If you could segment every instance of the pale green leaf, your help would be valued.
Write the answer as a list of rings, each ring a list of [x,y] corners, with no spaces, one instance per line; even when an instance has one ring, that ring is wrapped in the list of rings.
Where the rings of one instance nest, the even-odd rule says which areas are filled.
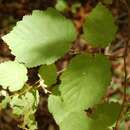
[[[60,130],[91,130],[89,126],[91,121],[92,120],[87,117],[87,114],[84,113],[86,112],[80,111],[74,111],[76,112],[72,112],[68,114],[69,115],[65,117],[63,121],[59,124]]]
[[[57,76],[57,72],[55,64],[50,64],[52,65],[44,65],[40,67],[39,72],[40,75],[44,81],[44,82],[47,86],[51,86],[52,84],[56,83]]]
[[[25,66],[14,61],[15,62],[11,61],[6,61],[8,62],[4,62],[0,64],[0,84],[4,89],[8,89],[7,88],[11,91],[16,91],[21,89],[24,85],[27,80],[27,70]]]
[[[30,111],[24,115],[24,120],[23,124],[20,125],[21,128],[24,129],[26,128],[26,125],[29,129],[30,130],[37,130],[37,122],[36,122],[34,113],[31,111]]]
[[[117,27],[114,22],[114,19],[110,11],[104,6],[100,3],[99,3],[86,18],[85,23],[83,27],[84,37],[88,43],[95,47],[99,47],[103,48],[107,46],[112,42],[115,37],[116,31],[117,31]]]
[[[111,103],[109,104],[105,103],[97,106],[94,110],[95,110],[93,114],[88,117],[85,111],[75,111],[75,109],[73,108],[69,110],[66,110],[65,107],[64,103],[60,97],[58,96],[51,95],[49,98],[49,102],[48,107],[49,107],[49,111],[53,114],[54,118],[59,126],[60,128],[60,130],[95,130],[108,130],[108,128],[114,124],[119,114],[120,109],[120,105],[117,103]],[[77,105],[80,105],[80,101],[79,104]]]
[[[57,59],[62,57],[69,49],[71,45],[71,41],[72,42],[75,40],[76,36],[76,30],[72,22],[63,16],[56,10],[52,8],[50,8],[45,11],[39,11],[37,10],[33,11],[32,15],[26,16],[24,16],[22,21],[18,22],[16,26],[10,33],[2,37],[2,38],[9,46],[12,51],[12,54],[14,54],[19,62],[23,62],[28,67],[32,67],[37,66],[43,64],[49,64],[54,63]]]
[[[52,113],[54,117],[55,121],[56,119],[57,124],[60,124],[63,120],[69,113],[69,111],[65,110],[64,102],[63,101],[61,97],[60,96],[50,95],[48,99],[48,106],[50,113]]]
[[[61,83],[60,87],[61,95],[65,103],[66,107],[66,108],[71,109],[83,110],[88,108],[99,102],[105,93],[106,90],[110,83],[111,79],[111,69],[109,61],[105,56],[98,54],[94,56],[90,55],[83,54],[77,56],[72,59],[66,71],[62,74],[61,79]],[[79,104],[80,102],[80,106]]]
[[[18,116],[23,116],[23,123],[19,125],[21,127],[19,128],[26,129],[28,127],[29,130],[36,130],[37,128],[37,124],[35,118],[35,113],[37,109],[39,101],[39,94],[37,90],[33,90],[30,92],[26,92],[24,95],[20,96],[19,95],[13,96],[13,97],[10,102],[10,105],[13,111],[13,113],[17,115]]]
[[[61,11],[65,11],[67,9],[67,5],[68,6],[66,1],[64,0],[57,0],[56,6],[55,6],[57,10]]]
[[[72,7],[71,11],[75,14],[82,5],[80,1],[75,1],[72,5],[72,6],[71,9]]]
[[[38,105],[39,99],[38,101],[39,97],[38,91],[31,91],[33,92],[28,92],[24,95],[20,96],[19,95],[13,96],[13,97],[10,102],[11,108],[13,109],[13,113],[17,115],[24,115],[26,112],[26,114],[30,111],[34,112],[33,113],[35,112]]]
[[[120,124],[120,126],[119,130],[125,130],[125,121],[122,121]]]
[[[70,130],[109,130],[108,128],[112,125],[114,124],[118,117],[120,109],[120,105],[115,103],[110,103],[112,104],[104,104],[100,105],[97,107],[97,111],[92,115],[96,117],[88,117],[86,113],[85,115],[85,112],[77,111],[79,112],[73,112],[68,115],[59,125],[60,126],[60,130],[67,130],[65,129]]]
[[[2,109],[6,109],[10,101],[10,97],[8,96],[4,97],[4,98],[1,102],[0,104]]]

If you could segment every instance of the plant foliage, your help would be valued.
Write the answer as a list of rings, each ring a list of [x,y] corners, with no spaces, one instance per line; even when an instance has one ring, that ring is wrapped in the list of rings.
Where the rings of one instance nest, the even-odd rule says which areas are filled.
[[[117,27],[114,22],[114,19],[110,11],[104,6],[100,3],[99,3],[86,18],[86,20],[84,25],[83,27],[85,40],[86,39],[92,46],[97,47],[101,47],[103,48],[109,45],[115,37],[116,31],[117,31]]]
[[[27,70],[25,66],[21,64],[17,63],[19,62],[8,61],[7,62],[1,63],[0,66],[0,86],[1,84],[3,88],[6,89],[8,88],[10,91],[16,91],[21,89],[24,85],[27,80]]]
[[[63,16],[56,10],[52,8],[50,8],[45,11],[39,11],[37,10],[33,11],[32,15],[26,16],[24,16],[22,21],[18,22],[16,26],[10,33],[4,36],[3,35],[3,40],[7,43],[12,51],[12,54],[14,54],[19,62],[26,63],[24,64],[28,67],[34,67],[43,64],[49,64],[53,63],[59,58],[63,56],[69,49],[71,45],[71,41],[72,42],[75,40],[76,36],[76,31],[71,21],[67,19]]]
[[[116,121],[118,117],[120,110],[120,104],[111,102],[112,103],[103,102],[102,99],[106,92],[107,88],[111,82],[111,65],[108,58],[102,54],[86,54],[86,52],[75,55],[73,55],[68,64],[62,72],[58,75],[56,66],[57,61],[61,59],[72,47],[72,43],[76,41],[76,36],[78,33],[72,21],[63,16],[60,12],[53,8],[49,8],[44,11],[34,10],[31,15],[24,16],[22,20],[18,22],[11,32],[2,37],[2,38],[8,45],[11,50],[11,53],[16,57],[14,61],[8,61],[0,64],[0,84],[2,87],[2,89],[8,90],[15,93],[4,95],[1,95],[5,97],[1,103],[2,108],[6,108],[8,103],[12,109],[13,113],[19,117],[22,116],[23,118],[23,123],[19,125],[21,129],[26,129],[33,130],[37,129],[37,124],[35,118],[35,113],[37,109],[40,95],[39,94],[38,89],[40,85],[34,84],[31,86],[27,81],[27,70],[31,67],[35,67],[40,66],[38,69],[38,73],[40,77],[40,81],[42,78],[47,86],[50,86],[43,90],[49,89],[50,93],[48,100],[48,107],[60,129],[61,130],[108,130]],[[117,28],[113,17],[111,13],[103,4],[99,3],[86,17],[83,26],[83,34],[81,38],[84,38],[88,44],[92,45],[92,47],[104,48],[108,46],[114,39],[116,34]],[[92,113],[88,114],[87,110],[92,109]],[[59,7],[60,3],[56,7],[60,9],[65,7]],[[57,84],[57,79],[59,79],[61,83]],[[51,89],[52,86],[56,89]]]

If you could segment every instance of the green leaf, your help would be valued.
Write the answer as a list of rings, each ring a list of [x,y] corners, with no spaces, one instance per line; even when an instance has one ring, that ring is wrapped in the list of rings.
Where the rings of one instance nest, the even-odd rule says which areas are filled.
[[[49,66],[45,65],[41,66],[39,70],[39,73],[42,78],[43,78],[44,82],[47,86],[51,86],[52,84],[56,83],[57,76],[57,72],[55,64],[50,64],[52,65],[47,65]]]
[[[50,8],[45,11],[39,11],[37,10],[33,11],[32,15],[26,16],[24,16],[22,21],[18,22],[16,26],[10,33],[2,37],[2,38],[9,46],[12,51],[12,54],[14,54],[19,62],[23,62],[28,67],[32,67],[37,66],[43,64],[50,64],[54,63],[57,59],[61,58],[69,49],[71,45],[71,41],[72,42],[75,40],[76,36],[76,30],[72,22],[63,16],[56,10],[52,8]]]
[[[97,125],[99,123],[101,124],[99,128],[103,129],[100,127],[104,126],[105,127],[109,127],[113,125],[117,119],[119,115],[121,108],[120,104],[119,103],[109,102],[111,103],[106,103],[98,105],[97,106],[95,109],[96,109],[96,110],[92,116],[91,117]],[[93,128],[96,128],[96,126],[93,126]]]
[[[125,121],[122,121],[120,124],[120,126],[119,130],[125,130]]]
[[[13,97],[10,102],[11,108],[13,109],[13,113],[17,115],[23,115],[28,112],[31,111],[35,112],[39,101],[39,96],[38,91],[33,90],[35,91],[31,92],[27,92],[25,95],[19,96],[20,95],[13,96]]]
[[[70,110],[66,111],[64,104],[64,103],[60,97],[58,96],[51,95],[49,98],[49,102],[48,107],[49,107],[49,111],[53,114],[54,118],[59,126],[60,128],[60,130],[95,130],[108,130],[108,127],[112,126],[115,122],[117,118],[120,111],[120,105],[117,103],[112,103],[108,104],[106,103],[98,105],[97,106],[95,109],[94,114],[92,114],[89,118],[87,115],[84,111],[78,110],[80,111],[76,111],[73,109],[75,111]],[[77,105],[80,105],[80,101],[79,104]]]
[[[67,2],[64,0],[57,0],[57,2],[56,6],[55,6],[57,10],[61,11],[65,11],[67,8]]]
[[[53,114],[55,121],[56,119],[57,124],[60,124],[63,120],[69,113],[69,111],[65,110],[64,102],[63,101],[61,97],[60,96],[50,95],[48,99],[48,106],[49,112]]]
[[[88,55],[82,54],[84,55],[79,55],[72,59],[67,70],[62,74],[61,79],[61,83],[60,87],[61,95],[65,103],[67,109],[70,109],[83,110],[93,106],[95,104],[99,102],[103,96],[106,90],[110,83],[111,79],[111,69],[110,64],[108,60],[105,56],[99,54],[94,56],[90,55]],[[79,104],[80,102],[80,106]]]
[[[82,6],[80,1],[75,1],[72,5],[71,10],[74,14],[78,11],[78,9]]]
[[[0,104],[2,109],[6,109],[10,101],[10,97],[9,96],[5,96],[3,100],[2,100]]]
[[[78,112],[73,112],[64,119],[64,121],[59,124],[60,128],[60,130],[66,130],[66,126],[67,126],[67,130],[109,130],[108,128],[115,123],[115,122],[118,117],[118,116],[120,109],[120,105],[118,104],[112,103],[110,104],[104,104],[100,105],[97,107],[97,111],[95,112],[93,116],[97,116],[95,118],[89,117],[86,116],[85,112],[80,111]],[[67,125],[68,124],[70,125]]]
[[[89,125],[91,124],[89,124],[91,120],[88,118],[87,119],[87,114],[86,116],[85,112],[81,111],[77,111],[75,112],[69,113],[69,115],[65,117],[63,121],[59,124],[60,130],[67,130],[65,129],[70,130],[92,130],[90,129],[89,129]]]
[[[27,129],[31,130],[37,130],[37,123],[35,119],[35,114],[31,111],[30,111],[26,112],[26,114],[24,116],[24,122],[20,125],[18,126],[23,129],[29,128]]]
[[[85,23],[83,27],[84,37],[89,43],[90,44],[95,47],[99,47],[103,48],[107,46],[112,42],[115,37],[116,31],[117,31],[117,27],[114,23],[114,19],[110,11],[104,6],[100,3],[99,3],[86,18]]]
[[[6,62],[4,62],[0,64],[0,84],[4,89],[8,89],[7,88],[11,91],[16,91],[21,89],[24,85],[27,80],[27,70],[25,66],[21,64],[17,63],[19,62],[8,61]]]
[[[30,130],[36,130],[37,128],[37,124],[35,120],[35,115],[34,115],[37,109],[39,101],[39,94],[37,90],[33,90],[30,92],[25,93],[25,95],[19,96],[20,95],[13,96],[13,97],[10,102],[10,105],[13,110],[13,113],[17,115],[18,116],[23,116],[23,122],[24,123],[20,124],[20,128],[25,129],[26,127],[26,125],[29,129]]]

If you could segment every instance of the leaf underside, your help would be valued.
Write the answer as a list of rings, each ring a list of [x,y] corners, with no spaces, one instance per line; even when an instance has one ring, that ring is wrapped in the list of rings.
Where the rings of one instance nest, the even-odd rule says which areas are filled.
[[[37,66],[43,64],[49,64],[53,63],[58,59],[62,57],[69,49],[71,45],[71,43],[75,40],[76,36],[76,31],[71,21],[67,19],[63,16],[56,10],[52,8],[50,8],[45,11],[39,11],[37,10],[33,11],[32,15],[30,15],[24,16],[22,21],[18,22],[17,24],[10,33],[2,37],[2,38],[9,46],[18,61],[24,63],[28,67],[32,67]]]
[[[6,61],[8,62],[1,63],[0,66],[0,84],[4,89],[8,89],[7,88],[11,91],[16,91],[22,89],[22,88],[27,80],[27,70],[25,66],[14,61],[15,62],[11,61]]]

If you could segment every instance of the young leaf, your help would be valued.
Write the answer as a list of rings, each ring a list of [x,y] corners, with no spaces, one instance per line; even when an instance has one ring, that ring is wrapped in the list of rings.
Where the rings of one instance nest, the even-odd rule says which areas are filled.
[[[95,56],[82,54],[84,55],[79,55],[72,59],[67,70],[62,74],[61,79],[61,83],[60,87],[61,95],[65,103],[66,107],[66,108],[71,109],[83,110],[88,108],[99,102],[104,94],[106,90],[106,89],[110,83],[111,79],[111,75],[110,64],[108,60],[105,56],[99,54]],[[80,102],[80,106],[79,104]]]
[[[6,109],[10,101],[10,97],[9,96],[5,96],[3,100],[2,100],[0,104],[2,109]]]
[[[19,95],[13,96],[13,97],[10,102],[11,108],[13,109],[13,113],[17,115],[23,115],[27,112],[31,110],[34,112],[35,112],[39,101],[38,98],[39,100],[39,96],[38,91],[34,91],[32,92],[28,92],[24,95],[23,95],[20,97]]]
[[[71,21],[67,19],[63,16],[56,10],[52,8],[50,8],[45,11],[33,11],[32,15],[26,16],[24,16],[22,21],[18,22],[16,26],[10,33],[2,37],[2,38],[9,46],[12,51],[12,54],[14,54],[19,62],[23,62],[28,67],[32,67],[37,66],[43,64],[49,64],[53,63],[59,58],[63,56],[69,49],[71,45],[71,42],[75,40],[76,36],[76,30],[73,25]]]
[[[17,63],[19,62],[8,61],[6,62],[4,62],[0,64],[0,84],[4,89],[8,89],[7,88],[11,91],[16,91],[21,89],[24,85],[27,80],[27,70],[25,66],[21,64]]]
[[[57,0],[57,2],[56,6],[55,6],[57,10],[61,11],[65,11],[67,8],[67,1],[63,0]]]
[[[85,21],[85,23],[83,27],[84,37],[89,43],[90,44],[95,47],[99,47],[103,48],[109,45],[115,37],[116,31],[117,31],[117,27],[114,23],[114,19],[110,11],[104,6],[100,3],[92,10],[92,11],[87,17]]]
[[[36,111],[39,101],[39,95],[38,91],[34,90],[33,91],[25,93],[26,94],[21,96],[17,95],[15,96],[11,99],[10,103],[12,110],[13,108],[13,113],[17,115],[18,116],[22,116],[25,118],[23,118],[24,120],[23,123],[19,126],[24,129],[26,128],[26,125],[29,129],[30,130],[36,130],[37,128],[37,124],[35,120],[35,115],[34,115]]]
[[[43,78],[44,82],[47,86],[51,86],[52,84],[56,83],[57,76],[57,72],[55,64],[50,64],[52,65],[47,65],[49,66],[45,65],[41,66],[39,70],[39,73],[42,78]]]

